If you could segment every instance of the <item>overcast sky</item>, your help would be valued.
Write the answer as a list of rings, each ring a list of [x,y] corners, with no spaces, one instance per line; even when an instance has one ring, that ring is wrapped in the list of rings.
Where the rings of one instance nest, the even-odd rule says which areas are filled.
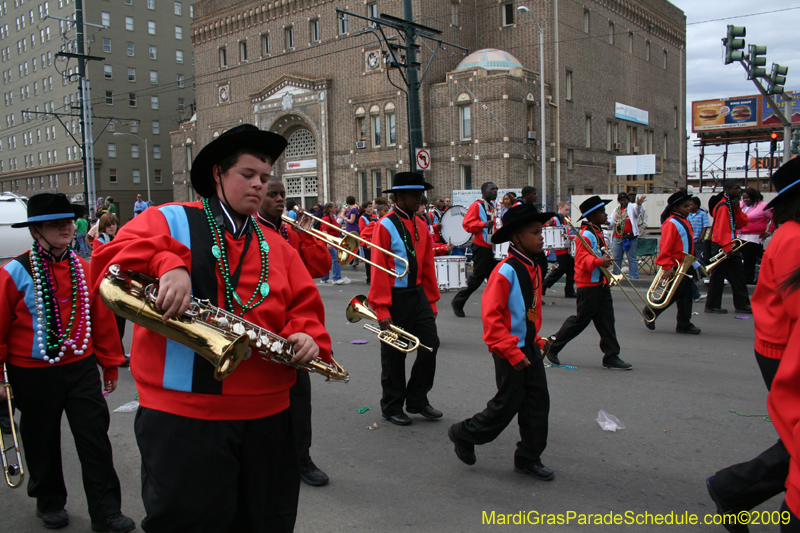
[[[789,67],[786,86],[787,90],[800,90],[800,54],[798,50],[798,28],[800,24],[800,0],[774,0],[767,2],[756,2],[741,0],[671,0],[673,4],[683,10],[687,18],[687,127],[691,140],[689,148],[689,171],[693,170],[693,161],[699,158],[699,150],[691,147],[696,137],[691,131],[691,101],[759,94],[752,81],[746,79],[744,68],[738,63],[724,65],[724,49],[720,40],[726,36],[727,25],[745,26],[747,31],[745,39],[746,45],[755,44],[767,46],[767,62],[766,69],[769,74],[773,62]],[[728,155],[736,162],[744,163],[744,146],[731,148]],[[784,11],[755,15],[759,13],[786,9],[797,8]],[[766,143],[759,146],[759,150],[769,150]],[[728,17],[737,17],[726,20],[716,20]],[[742,153],[738,157],[735,152]]]

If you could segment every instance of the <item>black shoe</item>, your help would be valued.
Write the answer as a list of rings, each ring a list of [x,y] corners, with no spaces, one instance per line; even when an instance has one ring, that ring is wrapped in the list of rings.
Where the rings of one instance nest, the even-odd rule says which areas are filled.
[[[565,294],[564,298],[574,299],[578,298],[576,293],[568,293],[570,294]]]
[[[98,532],[107,532],[126,533],[135,529],[136,525],[133,520],[119,513],[118,513],[111,516],[102,522],[100,523],[92,523],[91,526],[92,530]]]
[[[605,369],[628,370],[632,370],[632,364],[626,363],[617,356],[605,359],[604,359],[602,364]]]
[[[719,498],[713,486],[715,476],[711,475],[706,481],[706,487],[711,498],[717,506],[717,513],[724,516],[727,515],[728,521],[735,522],[731,524],[722,524],[726,530],[732,533],[748,533],[749,529],[747,525],[736,523],[736,511]]]
[[[648,330],[655,330],[655,317],[653,316],[653,312],[647,307],[646,306],[643,310],[643,314],[649,319],[649,318],[653,317],[653,320],[651,321],[644,320],[644,323]]]
[[[550,481],[554,479],[554,471],[543,465],[540,461],[536,462],[530,461],[519,461],[515,459],[515,463],[514,468],[515,472],[531,475],[537,479],[544,481]]]
[[[37,510],[37,517],[43,521],[45,528],[50,529],[56,529],[64,527],[69,524],[69,517],[67,511],[63,508],[59,510],[43,513]]]
[[[131,355],[128,354],[124,355],[124,362],[118,366],[121,368],[128,368],[130,365],[130,356]]]
[[[751,307],[746,307],[748,308],[735,308],[735,312],[737,313],[748,314],[752,314],[753,312]]]
[[[418,414],[426,418],[431,419],[438,419],[443,417],[443,413],[429,405],[428,405],[419,410],[413,409],[407,406],[405,411],[410,414]]]
[[[474,445],[457,439],[455,436],[454,431],[455,424],[448,428],[448,436],[453,443],[456,455],[461,461],[468,465],[474,465],[476,462],[476,457],[474,451]]]
[[[309,459],[309,461],[300,465],[300,478],[307,484],[313,486],[325,486],[329,481],[329,477],[315,465],[313,461]]]
[[[413,422],[404,412],[399,414],[391,415],[382,414],[383,418],[388,421],[396,425],[405,426],[409,425]]]
[[[704,311],[705,313],[720,314],[725,314],[728,312],[727,309],[721,308],[713,308],[705,307]]]
[[[465,317],[465,312],[464,314],[463,306],[459,306],[453,301],[451,301],[451,306],[455,316],[460,317]]]
[[[696,335],[701,333],[701,329],[691,324],[688,327],[684,328],[676,328],[676,332],[678,333],[685,334],[691,334]]]

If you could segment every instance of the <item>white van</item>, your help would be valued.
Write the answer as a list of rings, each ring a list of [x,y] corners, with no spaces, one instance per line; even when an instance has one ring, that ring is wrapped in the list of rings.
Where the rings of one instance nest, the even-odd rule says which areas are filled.
[[[27,228],[11,228],[11,224],[27,221],[27,198],[9,192],[5,192],[0,195],[0,264],[5,264],[8,260],[17,256],[30,249],[33,240]]]

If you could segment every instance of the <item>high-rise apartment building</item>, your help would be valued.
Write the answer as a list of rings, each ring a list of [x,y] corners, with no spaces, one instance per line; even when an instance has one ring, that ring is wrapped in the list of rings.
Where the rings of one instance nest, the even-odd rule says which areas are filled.
[[[93,120],[95,186],[98,197],[113,197],[123,222],[132,217],[136,193],[147,197],[148,181],[151,199],[158,204],[172,200],[171,160],[169,134],[181,120],[190,119],[194,102],[194,69],[190,32],[193,10],[191,1],[155,0],[104,0],[83,2],[85,55],[104,59],[88,61],[86,69]],[[61,191],[80,204],[84,201],[84,189],[79,100],[78,58],[60,57],[58,53],[77,54],[74,0],[5,0],[0,3],[0,64],[4,105],[0,127],[0,189],[28,196],[44,191]]]

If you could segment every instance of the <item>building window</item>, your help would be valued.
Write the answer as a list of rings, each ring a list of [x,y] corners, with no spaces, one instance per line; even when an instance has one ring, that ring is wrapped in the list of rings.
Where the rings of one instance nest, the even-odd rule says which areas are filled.
[[[239,48],[240,62],[244,62],[248,60],[247,49],[247,45],[246,41],[242,41],[240,42],[239,43]]]
[[[108,12],[101,12],[101,23],[103,26],[110,27],[110,13]]]
[[[150,73],[150,82],[153,86],[158,84],[158,76],[157,71],[151,70]]]
[[[665,48],[665,50],[663,50],[663,68],[666,69],[667,69],[668,63],[668,52]]]
[[[629,32],[628,37],[628,41],[629,47],[628,45],[628,50],[630,54],[633,54],[634,42],[634,36],[633,32]]]
[[[137,105],[137,101],[136,94],[134,93],[129,93],[129,106],[132,107],[136,107]]]
[[[387,141],[389,146],[394,146],[396,143],[396,116],[394,112],[393,112],[386,115],[387,129]]]
[[[135,184],[140,184],[141,182],[141,171],[138,169],[133,169],[132,172],[132,182]]]
[[[109,143],[108,146],[108,157],[111,158],[116,158],[116,144],[114,143]]]
[[[676,130],[679,126],[679,110],[678,106],[674,106],[674,127]]]
[[[381,144],[381,119],[380,115],[371,115],[372,139],[372,143],[373,147],[379,147]]]
[[[127,31],[134,31],[134,21],[133,17],[129,16],[125,16],[125,27]]]
[[[137,120],[132,120],[130,123],[130,132],[133,133],[138,133],[139,129],[139,121]]]
[[[565,96],[566,100],[571,101],[573,98],[573,90],[572,92],[573,84],[573,71],[567,69],[565,79]]]
[[[157,59],[157,47],[155,46],[149,46],[149,57],[152,61]]]
[[[450,9],[451,15],[451,19],[450,24],[455,27],[458,27],[458,22],[459,24],[458,17],[459,13],[458,12],[458,0],[451,0]]]
[[[181,2],[174,2],[174,14],[180,16],[182,11],[182,6]]]
[[[103,38],[103,49],[104,53],[111,53],[111,39],[109,38]]]
[[[461,140],[467,140],[471,139],[472,135],[471,130],[471,105],[464,105],[459,107],[459,136]]]
[[[113,77],[113,70],[112,65],[104,65],[104,78],[108,79],[112,79]]]
[[[185,87],[184,80],[184,75],[182,74],[177,74],[177,87],[179,88],[183,88]]]
[[[155,134],[160,134],[160,121],[155,119],[152,123],[152,133]]]
[[[117,183],[117,170],[115,169],[109,169],[109,181],[112,183]]]
[[[366,141],[366,124],[365,117],[361,116],[356,118],[356,131],[357,141]]]
[[[368,175],[366,171],[361,171],[358,173],[359,193],[359,201],[364,203],[369,194]]]
[[[182,64],[183,62],[183,51],[181,50],[176,50],[176,63]]]
[[[472,189],[472,165],[460,165],[460,173],[461,189]]]
[[[159,109],[159,97],[157,96],[151,96],[151,109],[155,110]]]
[[[338,15],[339,29],[339,33],[342,34],[346,34],[348,31],[347,15],[345,13],[341,13]]]
[[[262,55],[267,56],[265,55],[269,55],[270,51],[269,35],[270,34],[266,33],[261,35]]]
[[[367,4],[367,15],[368,17],[377,19],[378,18],[378,14],[377,5],[375,2],[372,2]]]
[[[159,145],[154,145],[153,148],[153,158],[156,159],[161,159],[161,146]]]
[[[134,43],[132,42],[127,42],[126,48],[127,52],[127,55],[132,57],[132,56],[136,55],[134,53]]]
[[[609,21],[608,26],[608,40],[609,44],[614,45],[615,27],[615,23],[611,21]]]
[[[663,143],[663,150],[662,154],[665,159],[667,158],[668,150],[668,134],[664,134]]]
[[[155,170],[154,171],[154,182],[158,184],[162,183],[162,170],[158,169],[157,169]]]
[[[139,145],[137,144],[132,144],[131,147],[131,157],[134,158],[139,158]]]
[[[227,63],[226,48],[224,47],[220,47],[218,51],[219,59],[219,67],[221,68],[225,68],[227,67]]]
[[[648,40],[646,43],[645,58],[647,62],[650,62],[650,58],[651,44]]]
[[[182,40],[182,27],[180,26],[175,26],[175,39],[178,40]]]
[[[285,48],[290,49],[294,47],[293,25],[285,28]]]
[[[147,9],[150,10],[155,10],[155,0],[147,0]]]
[[[501,6],[502,12],[502,21],[504,26],[506,26],[514,24],[514,12],[515,10],[513,2],[505,3]]]
[[[587,116],[585,119],[585,148],[591,148],[592,144],[591,137],[591,117]]]
[[[583,18],[583,29],[584,33],[590,33],[590,12],[588,9],[584,9]]]
[[[320,23],[318,19],[310,21],[310,34],[311,42],[320,42]]]
[[[151,35],[156,35],[156,22],[154,21],[148,21],[148,33]]]
[[[568,149],[567,152],[567,169],[572,170],[574,169],[574,150],[572,149]]]
[[[105,101],[107,105],[113,105],[113,95],[112,91],[105,91]]]
[[[129,82],[135,82],[136,80],[136,72],[135,68],[130,68],[130,67],[126,70],[128,70],[128,78]]]

